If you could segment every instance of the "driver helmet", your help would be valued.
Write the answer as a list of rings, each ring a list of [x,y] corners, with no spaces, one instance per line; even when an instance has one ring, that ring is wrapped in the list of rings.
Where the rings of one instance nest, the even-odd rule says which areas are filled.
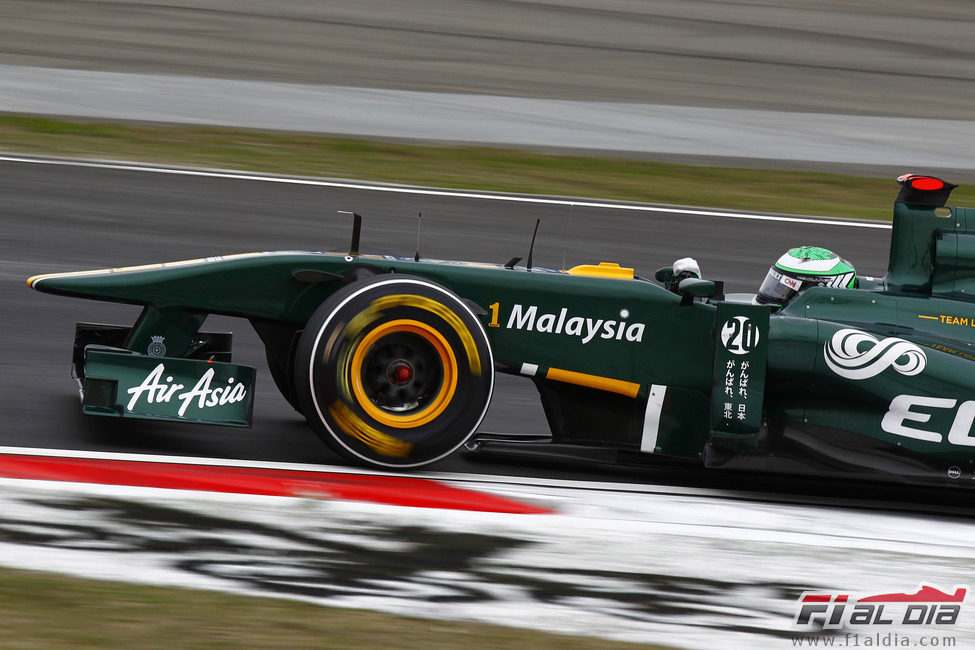
[[[826,286],[840,288],[856,288],[858,280],[855,269],[849,262],[826,248],[815,246],[801,246],[790,250],[781,256],[769,270],[758,292],[757,299],[759,303],[786,305],[801,291],[811,286]]]

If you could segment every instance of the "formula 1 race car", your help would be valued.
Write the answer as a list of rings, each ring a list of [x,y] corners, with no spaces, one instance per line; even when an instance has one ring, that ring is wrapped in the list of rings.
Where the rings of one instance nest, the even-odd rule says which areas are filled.
[[[485,449],[512,444],[504,435],[475,433],[491,401],[495,372],[525,376],[537,387],[552,435],[538,442],[613,456],[621,462],[653,462],[663,457],[684,459],[710,467],[860,476],[920,483],[975,485],[975,309],[975,209],[943,207],[954,185],[927,176],[903,176],[895,207],[887,276],[830,285],[771,274],[790,299],[724,293],[721,281],[676,277],[673,267],[660,269],[652,281],[610,262],[551,271],[517,263],[492,265],[360,254],[358,214],[349,253],[275,252],[241,254],[136,267],[34,276],[27,285],[50,293],[145,306],[132,327],[78,323],[72,360],[85,414],[247,426],[251,419],[256,370],[230,361],[230,335],[199,331],[208,313],[248,318],[265,344],[270,375],[283,395],[334,451],[355,462],[386,468],[412,468],[432,463],[463,446]]]

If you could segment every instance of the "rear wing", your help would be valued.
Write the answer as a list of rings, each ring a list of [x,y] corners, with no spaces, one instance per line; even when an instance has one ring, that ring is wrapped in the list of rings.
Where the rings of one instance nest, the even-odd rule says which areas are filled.
[[[904,175],[897,179],[902,188],[895,201],[888,271],[885,281],[887,293],[906,295],[922,295],[975,302],[975,208],[945,207],[951,191],[958,186],[930,176]]]

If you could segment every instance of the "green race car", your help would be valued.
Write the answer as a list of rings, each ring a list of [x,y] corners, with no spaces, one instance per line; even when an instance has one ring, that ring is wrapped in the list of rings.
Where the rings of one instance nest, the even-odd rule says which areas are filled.
[[[270,373],[280,392],[334,451],[355,462],[383,468],[412,468],[432,463],[465,445],[472,450],[517,449],[526,437],[478,433],[499,372],[523,376],[537,388],[552,434],[531,443],[613,462],[654,463],[664,456],[715,467],[817,474],[842,474],[930,484],[975,484],[975,308],[975,209],[943,207],[953,186],[933,177],[906,175],[895,203],[889,269],[883,278],[858,278],[852,266],[826,249],[809,246],[792,249],[774,264],[757,294],[723,294],[722,282],[702,279],[693,261],[682,260],[647,279],[609,262],[564,270],[540,269],[516,259],[496,265],[360,254],[358,214],[349,253],[283,252],[248,253],[135,267],[34,276],[27,285],[43,292],[144,306],[134,326],[79,323],[72,360],[85,414],[245,426],[251,422],[256,370],[230,362],[231,335],[200,331],[209,313],[249,319],[265,345]]]

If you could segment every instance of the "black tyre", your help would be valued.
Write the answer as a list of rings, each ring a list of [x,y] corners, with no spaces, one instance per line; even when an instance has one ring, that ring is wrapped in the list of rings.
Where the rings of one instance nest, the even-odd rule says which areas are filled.
[[[335,293],[319,307],[308,322],[298,344],[295,365],[297,397],[302,412],[326,444],[348,459],[378,467],[416,467],[433,462],[455,451],[473,434],[486,412],[493,390],[493,359],[484,328],[466,304],[449,290],[422,278],[400,275],[384,275],[355,282]]]
[[[280,362],[272,353],[270,349],[266,349],[266,358],[269,371],[272,378],[276,386],[281,394],[294,409],[300,413],[302,412],[296,397],[293,383],[288,379],[293,379],[290,374],[283,369]]]

